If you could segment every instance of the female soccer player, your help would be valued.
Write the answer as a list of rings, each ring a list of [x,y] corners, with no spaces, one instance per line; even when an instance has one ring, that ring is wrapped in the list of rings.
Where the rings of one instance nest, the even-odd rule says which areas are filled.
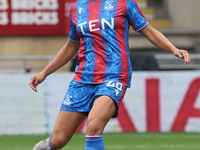
[[[52,133],[49,138],[38,143],[32,150],[46,150],[61,149],[71,138],[82,121],[88,116],[86,131],[86,139],[85,150],[104,150],[104,145],[102,135],[105,126],[111,117],[117,117],[119,107],[128,86],[130,86],[132,70],[129,57],[128,40],[129,25],[137,32],[144,36],[156,46],[173,54],[177,57],[184,59],[186,66],[190,61],[190,59],[187,51],[178,49],[169,42],[163,34],[151,27],[146,19],[142,14],[135,1],[136,0],[79,0],[73,4],[70,11],[70,28],[69,39],[65,45],[60,50],[52,62],[43,69],[42,71],[31,78],[29,83],[31,88],[37,92],[37,86],[44,81],[46,77],[64,65],[78,52],[78,60],[74,77],[70,84],[59,113]]]

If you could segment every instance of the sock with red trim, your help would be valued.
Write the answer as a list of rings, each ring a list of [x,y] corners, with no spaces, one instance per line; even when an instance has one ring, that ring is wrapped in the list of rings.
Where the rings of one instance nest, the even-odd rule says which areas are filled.
[[[86,135],[85,138],[86,138],[85,142],[86,140],[85,150],[104,150],[104,144],[102,136],[103,135],[91,136]]]

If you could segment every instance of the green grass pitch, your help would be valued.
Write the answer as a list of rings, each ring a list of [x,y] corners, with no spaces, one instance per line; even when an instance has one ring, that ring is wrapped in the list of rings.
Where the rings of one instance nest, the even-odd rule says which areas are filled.
[[[172,132],[174,133],[107,133],[103,134],[103,137],[105,145],[105,150],[200,150],[200,133],[176,133]],[[47,137],[48,136],[42,135],[38,136],[34,136],[28,135],[30,136],[0,136],[0,150],[32,150],[33,146],[39,141]],[[63,149],[64,150],[84,150],[85,141],[84,134],[75,134],[71,140]]]

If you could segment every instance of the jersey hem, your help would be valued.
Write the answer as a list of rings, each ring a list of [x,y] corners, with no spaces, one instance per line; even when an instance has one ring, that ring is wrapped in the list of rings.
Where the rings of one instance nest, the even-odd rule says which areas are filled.
[[[119,82],[118,80],[112,80],[101,82],[83,82],[73,79],[72,80],[74,81],[85,84],[100,84],[105,83],[110,81],[114,81]],[[122,83],[123,84],[129,88],[130,86],[130,85]],[[120,83],[121,83],[121,82],[120,81]]]

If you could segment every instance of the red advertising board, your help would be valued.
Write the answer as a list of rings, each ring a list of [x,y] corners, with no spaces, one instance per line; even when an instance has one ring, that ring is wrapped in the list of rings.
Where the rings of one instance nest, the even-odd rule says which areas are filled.
[[[64,35],[68,34],[69,30],[69,11],[71,4],[76,0],[0,0],[0,35]]]

